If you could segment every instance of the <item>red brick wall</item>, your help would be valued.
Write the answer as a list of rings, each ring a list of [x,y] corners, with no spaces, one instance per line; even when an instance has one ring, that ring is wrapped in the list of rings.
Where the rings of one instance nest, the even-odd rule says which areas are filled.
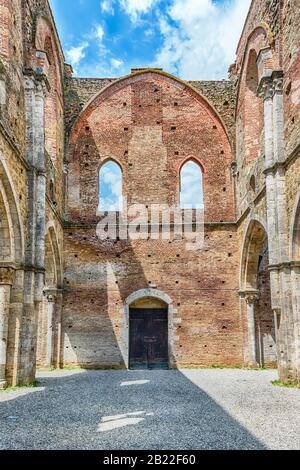
[[[130,294],[153,285],[170,296],[181,322],[177,325],[173,343],[174,365],[233,365],[242,363],[242,333],[239,310],[238,283],[239,257],[236,248],[237,241],[234,224],[224,224],[235,220],[234,198],[230,167],[233,157],[225,130],[217,115],[206,101],[181,83],[162,74],[144,73],[114,84],[97,98],[83,113],[71,136],[66,213],[69,227],[65,232],[64,350],[65,362],[100,367],[125,366],[119,345],[122,341],[121,325],[124,320],[124,302]],[[179,169],[186,159],[193,158],[200,162],[204,169],[205,218],[207,223],[205,245],[202,251],[188,251],[183,240],[161,241],[148,240],[132,241],[98,241],[93,224],[97,223],[98,189],[98,173],[101,163],[111,157],[123,167],[124,191],[130,203],[155,203],[176,204],[179,194]]]
[[[178,201],[179,173],[181,166],[185,160],[192,158],[198,161],[204,169],[205,219],[210,222],[231,221],[235,218],[233,186],[231,179],[230,165],[233,159],[227,135],[221,122],[205,100],[182,84],[164,76],[152,73],[136,76],[112,86],[103,93],[88,107],[75,127],[71,137],[69,183],[67,217],[71,220],[78,220],[92,223],[98,220],[95,216],[98,203],[98,173],[100,164],[110,157],[119,162],[123,170],[124,189],[130,203],[163,203],[172,205]]]
[[[268,268],[269,262],[268,247],[266,243],[262,252],[261,255],[258,271],[258,289],[260,292],[260,297],[255,307],[256,339],[257,360],[260,365],[266,367],[276,367],[277,361],[277,355],[275,337],[274,314],[272,310],[271,303],[270,280],[270,276]]]
[[[290,154],[300,142],[300,79],[299,75],[300,65],[300,5],[299,0],[293,0],[288,2],[284,1],[283,12],[282,39],[282,58],[284,74],[284,99],[285,121],[286,157]]]

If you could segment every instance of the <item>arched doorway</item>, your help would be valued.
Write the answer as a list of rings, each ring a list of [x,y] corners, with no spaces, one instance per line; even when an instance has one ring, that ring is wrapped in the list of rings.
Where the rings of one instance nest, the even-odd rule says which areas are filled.
[[[269,265],[269,260],[268,241],[266,237],[260,251],[257,278],[257,285],[259,293],[259,297],[257,302],[255,305],[255,324],[256,346],[256,354],[257,362],[260,367],[277,367],[276,335],[274,317],[271,304],[271,297],[270,274],[268,269]]]
[[[249,224],[245,237],[242,262],[241,285],[241,294],[246,302],[246,320],[248,333],[246,341],[248,345],[247,349],[246,360],[247,364],[251,366],[270,367],[276,367],[277,363],[276,333],[275,328],[275,321],[271,303],[271,294],[269,264],[268,237],[263,223],[258,220],[254,219]]]
[[[24,237],[22,219],[19,206],[12,181],[6,163],[6,159],[0,155],[0,388],[4,388],[9,384],[17,384],[18,364],[16,360],[20,350],[19,326],[22,320],[24,271],[23,272],[24,258]]]
[[[45,265],[44,294],[43,301],[40,306],[38,322],[37,360],[37,366],[57,367],[59,365],[60,357],[61,306],[62,302],[61,281],[62,277],[61,270],[61,261],[56,234],[54,226],[50,224],[46,230],[45,243]]]
[[[168,305],[158,299],[148,298],[144,298],[136,301],[131,304],[129,310],[129,369],[167,369],[169,365],[168,338]]]
[[[176,313],[171,298],[166,294],[155,289],[150,288],[138,291],[129,296],[126,300],[125,312],[128,329],[128,368],[133,369],[167,369],[174,364],[174,359],[172,350],[174,341],[174,325]]]
[[[291,282],[292,304],[293,317],[294,335],[293,341],[296,346],[294,349],[294,357],[293,361],[295,365],[295,371],[294,376],[296,380],[300,381],[300,340],[299,342],[300,334],[300,187],[299,187],[295,205],[291,220],[290,245],[291,269]]]

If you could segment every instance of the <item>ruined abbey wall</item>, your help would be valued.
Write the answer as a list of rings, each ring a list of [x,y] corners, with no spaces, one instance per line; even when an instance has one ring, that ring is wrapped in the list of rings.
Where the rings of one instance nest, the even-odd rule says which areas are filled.
[[[157,69],[132,71],[128,77],[89,79],[74,77],[70,66],[66,64],[53,17],[47,0],[0,0],[0,386],[33,382],[36,366],[128,367],[129,306],[144,305],[165,305],[168,310],[169,366],[274,366],[277,361],[280,377],[283,381],[298,382],[300,371],[300,178],[300,9],[299,0],[253,0],[237,49],[236,63],[230,66],[229,79],[221,81],[184,81]],[[180,171],[186,161],[197,162],[202,170],[204,201],[204,246],[199,250],[190,250],[180,237],[156,240],[100,240],[95,229],[104,214],[99,213],[99,170],[109,160],[117,162],[122,170],[123,194],[129,204],[143,204],[148,216],[152,204],[179,205]]]
[[[65,271],[66,293],[64,299],[65,360],[67,364],[79,362],[86,365],[121,366],[127,363],[128,320],[123,312],[126,299],[134,292],[151,287],[167,293],[174,305],[171,345],[173,366],[184,365],[242,364],[242,339],[238,303],[237,253],[234,248],[236,243],[234,191],[232,182],[231,165],[233,158],[230,142],[221,119],[205,99],[194,90],[164,74],[151,72],[137,74],[109,86],[84,109],[83,114],[75,124],[71,135],[68,171],[68,195],[66,209],[67,228],[65,232]],[[108,158],[120,163],[123,174],[123,191],[129,205],[142,204],[147,207],[150,220],[152,204],[178,205],[180,168],[189,159],[197,160],[203,169],[205,202],[205,246],[200,251],[187,251],[185,240],[149,240],[146,234],[146,240],[98,242],[93,225],[100,219],[97,210],[99,202],[98,188],[99,168]],[[230,108],[229,102],[224,108]]]

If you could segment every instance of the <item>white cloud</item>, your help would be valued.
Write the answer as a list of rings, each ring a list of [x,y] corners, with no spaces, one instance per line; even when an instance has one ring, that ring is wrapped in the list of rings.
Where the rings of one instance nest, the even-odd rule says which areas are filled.
[[[161,0],[119,0],[120,3],[125,12],[129,15],[132,21],[135,22],[139,19],[140,16],[147,13],[153,8],[155,4],[156,4]]]
[[[155,33],[153,29],[149,28],[145,30],[144,33],[145,37],[149,38],[154,36]]]
[[[113,0],[103,0],[100,5],[100,8],[102,12],[107,14],[114,15]]]
[[[99,57],[103,59],[105,57],[106,57],[109,52],[109,51],[104,44],[105,31],[103,26],[100,24],[96,24],[89,37],[90,40],[94,40],[96,39],[99,50]]]
[[[100,175],[100,200],[99,211],[116,211],[121,210],[122,204],[122,175],[119,167],[115,162],[109,161],[101,168]]]
[[[94,37],[97,38],[101,43],[104,37],[104,29],[102,25],[97,25],[94,32]]]
[[[121,60],[119,60],[117,59],[113,58],[109,61],[111,62],[111,66],[115,69],[120,69],[124,64],[125,63]]]
[[[160,66],[172,73],[176,73],[184,79],[221,79],[226,78],[228,67],[234,60],[237,45],[251,0],[226,0],[222,3],[217,4],[212,0],[173,0],[166,15],[159,15],[159,28],[164,39],[163,44],[156,56],[155,65]]]
[[[85,57],[85,51],[88,46],[88,42],[83,42],[83,43],[76,47],[74,46],[67,50],[66,53],[66,57],[74,69]]]
[[[203,208],[203,197],[202,174],[200,168],[195,162],[189,161],[183,166],[181,173],[181,185],[180,202],[182,208]]]

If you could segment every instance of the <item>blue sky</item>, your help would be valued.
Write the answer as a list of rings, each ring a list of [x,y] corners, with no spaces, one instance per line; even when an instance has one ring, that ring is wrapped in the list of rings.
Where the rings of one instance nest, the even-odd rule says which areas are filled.
[[[228,67],[235,59],[235,50],[251,0],[50,0],[51,5],[57,25],[67,62],[72,64],[77,76],[96,77],[118,77],[129,73],[131,68],[140,67],[159,67],[186,80],[201,79],[226,79]]]
[[[102,212],[118,211],[122,211],[123,202],[122,193],[122,173],[121,169],[118,164],[112,161],[108,161],[105,165],[102,166],[100,173],[100,192],[99,197],[100,201],[99,210]]]
[[[100,172],[100,178],[99,211],[103,212],[118,211],[122,211],[123,202],[122,191],[122,171],[118,164],[113,161],[109,161],[103,165]],[[204,203],[203,196],[203,188],[202,173],[200,168],[194,161],[188,161],[183,167],[181,171],[181,181],[180,204],[182,208],[203,208]]]
[[[202,173],[200,167],[194,161],[188,161],[183,167],[181,171],[181,183],[180,204],[182,208],[186,208],[188,209],[193,208],[200,209],[204,207]]]

